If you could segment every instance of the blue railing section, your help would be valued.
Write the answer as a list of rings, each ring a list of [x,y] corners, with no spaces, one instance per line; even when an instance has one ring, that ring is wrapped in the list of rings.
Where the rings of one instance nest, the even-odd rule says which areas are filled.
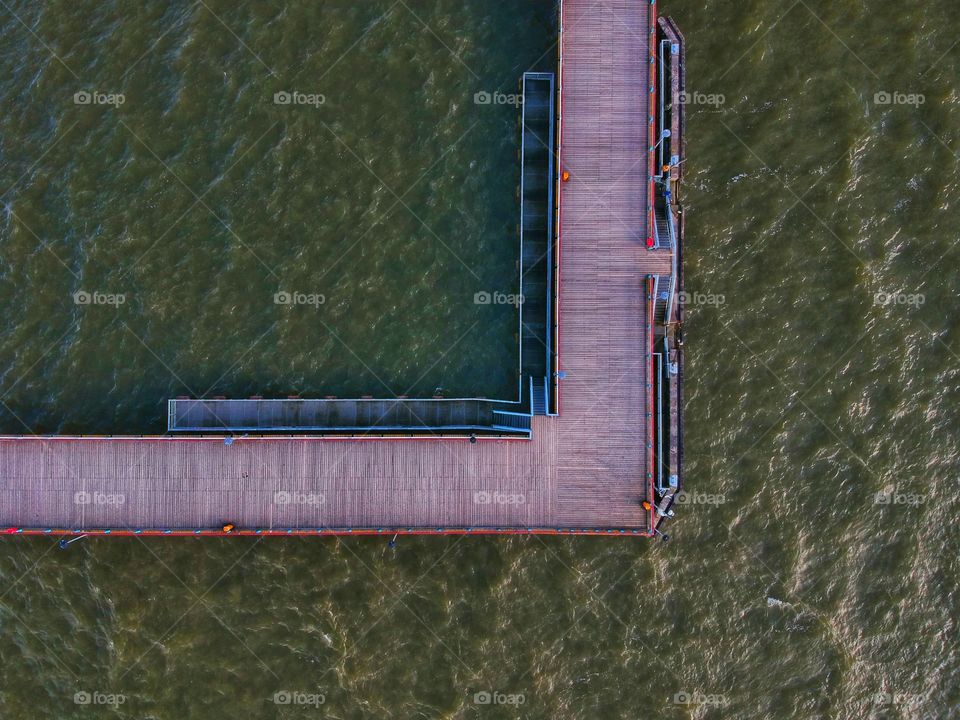
[[[657,395],[656,402],[657,406],[656,410],[657,418],[656,422],[657,432],[657,444],[656,463],[657,467],[656,476],[656,483],[658,490],[663,490],[663,469],[664,447],[663,418],[663,384],[664,376],[663,372],[664,364],[664,357],[662,353],[653,353],[656,360],[656,391]]]
[[[658,138],[660,138],[658,157],[657,174],[661,176],[665,157],[665,151],[670,144],[667,139],[663,139],[663,132],[666,128],[666,91],[667,85],[665,75],[667,64],[666,49],[671,43],[667,40],[661,40],[659,50],[659,55],[660,91],[658,95],[659,127]]]
[[[678,245],[669,194],[668,194],[665,205],[665,209],[671,254],[671,275],[667,311],[664,319],[665,325],[669,325],[673,316],[673,309],[677,288],[678,277],[677,258]]]

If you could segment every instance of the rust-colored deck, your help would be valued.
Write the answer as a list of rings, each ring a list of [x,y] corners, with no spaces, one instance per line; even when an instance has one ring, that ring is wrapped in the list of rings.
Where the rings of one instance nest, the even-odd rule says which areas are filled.
[[[648,473],[653,462],[647,447],[650,423],[650,310],[645,298],[646,275],[670,273],[670,254],[646,250],[649,187],[648,170],[649,41],[655,6],[640,0],[563,0],[561,42],[561,167],[572,175],[561,188],[559,353],[565,377],[560,383],[561,417],[535,417],[531,441],[271,439],[239,439],[227,446],[221,438],[92,439],[7,439],[0,441],[0,525],[34,530],[191,531],[196,528],[214,529],[227,519],[248,530],[305,532],[358,530],[481,531],[621,530],[649,533],[652,519],[641,503],[653,500]]]

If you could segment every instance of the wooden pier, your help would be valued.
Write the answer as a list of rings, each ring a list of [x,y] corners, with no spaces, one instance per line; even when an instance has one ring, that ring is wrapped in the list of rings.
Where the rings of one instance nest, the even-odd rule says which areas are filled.
[[[477,437],[467,430],[442,438],[309,437],[167,436],[152,438],[0,438],[0,522],[10,533],[221,534],[224,522],[236,523],[238,534],[445,532],[652,534],[655,523],[653,426],[655,422],[653,344],[665,334],[654,325],[664,309],[656,287],[666,288],[674,266],[674,249],[647,247],[651,228],[651,63],[656,27],[656,5],[640,0],[562,0],[561,9],[558,147],[557,180],[559,271],[550,281],[560,294],[555,316],[559,397],[559,417],[532,416],[530,439]],[[477,409],[464,409],[467,426]]]

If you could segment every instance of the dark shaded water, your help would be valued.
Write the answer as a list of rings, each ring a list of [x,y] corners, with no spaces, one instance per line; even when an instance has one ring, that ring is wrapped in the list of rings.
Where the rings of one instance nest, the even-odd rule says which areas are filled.
[[[690,92],[687,203],[688,364],[687,443],[689,503],[672,526],[670,544],[580,539],[401,539],[394,551],[382,541],[81,542],[65,553],[46,540],[5,542],[0,557],[0,717],[141,717],[920,718],[958,718],[958,450],[957,175],[960,6],[952,2],[713,2],[669,4],[687,36]],[[156,399],[214,386],[225,395],[267,389],[376,388],[361,359],[392,387],[413,383],[435,358],[438,336],[451,343],[471,327],[476,280],[452,252],[490,284],[511,273],[515,216],[515,112],[471,103],[477,89],[508,89],[553,41],[552,3],[402,2],[371,30],[390,3],[322,3],[307,11],[265,3],[207,3],[224,24],[201,5],[18,3],[10,5],[40,39],[3,11],[2,179],[11,182],[40,162],[4,200],[1,359],[10,408],[40,429],[156,427]],[[489,384],[491,395],[510,383],[494,375],[513,338],[511,317],[500,328],[483,318],[489,338],[466,337],[422,379],[423,387]],[[106,88],[168,28],[172,29],[119,85],[130,97],[119,111],[74,107],[70,95],[90,83]],[[328,96],[322,109],[284,114],[262,98],[291,84],[312,92]],[[324,126],[324,122],[399,195],[474,123],[479,121],[387,219],[371,225],[396,199]],[[68,297],[71,288],[131,293],[113,315],[80,312]],[[275,314],[274,291],[317,288],[328,298],[319,312]],[[247,250],[202,204],[192,208],[157,246],[150,246],[196,199],[118,120],[126,122],[242,238]],[[76,692],[124,695],[119,709],[74,703]],[[523,706],[476,704],[483,691],[523,696]],[[43,48],[45,42],[86,82],[80,83]],[[77,135],[44,150],[75,121]],[[339,264],[334,260],[369,227],[374,227]]]
[[[555,24],[550,6],[492,2],[466,11],[453,1],[420,7],[343,1],[295,6],[133,2],[25,3],[4,13],[3,146],[2,304],[8,310],[0,335],[0,369],[6,389],[3,431],[156,433],[165,429],[165,399],[176,396],[421,395],[516,397],[518,314],[509,306],[476,306],[475,292],[517,291],[517,108],[511,105],[476,105],[477,91],[515,93],[519,75],[551,49]],[[282,292],[301,301],[293,306],[275,302]]]

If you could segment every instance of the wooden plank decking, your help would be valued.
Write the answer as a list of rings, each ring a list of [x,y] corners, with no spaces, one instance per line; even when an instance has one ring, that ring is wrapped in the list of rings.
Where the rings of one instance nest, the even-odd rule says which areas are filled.
[[[650,373],[645,278],[651,273],[669,274],[670,254],[646,251],[649,48],[652,6],[640,0],[563,0],[561,167],[572,174],[561,190],[560,365],[566,376],[560,383],[561,417],[534,417],[533,440],[421,440],[239,439],[227,446],[222,438],[92,439],[0,439],[0,525],[29,528],[187,529],[216,527],[228,519],[243,528],[313,529],[388,528],[625,529],[647,533],[651,517],[640,505],[651,498],[646,472],[651,460],[646,447]]]

